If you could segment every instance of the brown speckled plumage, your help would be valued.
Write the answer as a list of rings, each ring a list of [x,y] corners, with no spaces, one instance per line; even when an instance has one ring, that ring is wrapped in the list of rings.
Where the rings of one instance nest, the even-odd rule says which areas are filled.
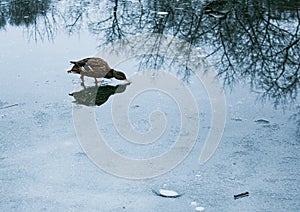
[[[117,71],[111,68],[110,67],[107,62],[100,58],[96,57],[90,57],[92,58],[87,58],[77,61],[71,61],[72,64],[74,64],[71,70],[68,71],[68,73],[76,73],[81,75],[81,78],[83,82],[84,80],[84,76],[90,77],[94,78],[96,83],[98,82],[96,78],[111,78],[115,77],[117,79],[121,80],[125,80],[129,82],[126,78],[125,74],[123,72]]]

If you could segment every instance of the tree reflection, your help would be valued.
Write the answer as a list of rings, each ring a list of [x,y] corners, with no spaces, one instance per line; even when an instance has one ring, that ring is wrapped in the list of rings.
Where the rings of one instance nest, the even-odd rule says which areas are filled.
[[[300,62],[299,54],[300,50],[299,39],[299,11],[291,12],[291,19],[297,16],[297,21],[289,23],[296,27],[291,27],[281,19],[284,15],[278,14],[278,10],[272,8],[272,4],[264,5],[261,1],[253,2],[251,9],[244,4],[235,4],[235,10],[229,15],[230,17],[223,20],[218,20],[219,24],[217,28],[217,33],[214,34],[215,39],[213,45],[219,47],[223,51],[219,58],[220,63],[219,66],[220,74],[225,76],[225,80],[229,84],[235,79],[245,78],[250,77],[253,88],[258,89],[262,92],[264,96],[274,98],[276,106],[281,101],[285,101],[287,96],[290,99],[295,99],[299,85],[299,70]]]
[[[21,26],[19,25],[24,25],[28,26],[32,23],[36,22],[37,15],[38,16],[45,16],[46,12],[49,8],[49,1],[28,0],[24,1],[14,0],[10,1],[9,2],[9,9],[8,11],[9,21],[12,25]]]
[[[4,27],[8,24],[19,26],[25,26],[34,33],[33,37],[53,37],[58,23],[70,33],[76,33],[85,27],[98,38],[100,46],[123,40],[123,45],[128,45],[126,40],[129,35],[152,33],[167,34],[190,43],[190,47],[183,47],[179,45],[174,57],[174,62],[179,57],[183,57],[185,64],[183,65],[184,79],[188,79],[192,71],[189,67],[189,63],[197,61],[194,57],[195,52],[190,51],[191,47],[199,48],[198,54],[213,62],[226,85],[234,85],[234,81],[249,80],[254,90],[261,93],[263,98],[271,98],[276,105],[287,101],[296,99],[299,87],[300,47],[300,35],[299,31],[300,25],[300,2],[296,0],[244,0],[238,1],[230,0],[226,1],[222,0],[200,2],[195,0],[168,1],[162,0],[137,0],[127,1],[123,0],[93,1],[87,1],[83,0],[76,3],[67,1],[63,4],[59,2],[52,3],[48,1],[29,0],[23,1],[12,0],[0,3],[0,27]],[[166,61],[160,49],[160,38],[158,38],[149,49],[150,54],[145,54],[141,61],[140,67],[149,67],[153,69],[160,69]]]
[[[253,88],[267,98],[273,98],[275,105],[296,98],[299,85],[300,49],[299,34],[300,18],[299,12],[300,4],[295,0],[277,1],[273,0],[265,1],[256,0],[248,1],[210,1],[202,5],[195,1],[162,1],[158,0],[143,2],[139,1],[128,5],[124,2],[114,1],[113,15],[108,19],[90,24],[92,32],[108,31],[112,34],[106,33],[106,42],[113,42],[118,39],[124,39],[127,34],[152,32],[172,35],[184,40],[195,46],[202,47],[206,52],[206,58],[219,62],[214,63],[226,85],[233,85],[234,80],[249,79]],[[152,68],[160,68],[164,60],[162,55],[148,54],[141,61],[144,67],[147,63]],[[190,51],[180,52],[186,57],[187,64],[190,59]],[[159,52],[159,41],[152,46]],[[189,77],[190,71],[186,66],[185,71]],[[164,15],[160,15],[159,11],[165,11]],[[107,25],[112,27],[102,28]]]
[[[35,40],[47,38],[48,40],[52,40],[54,36],[56,30],[57,21],[56,23],[57,14],[54,14],[54,9],[51,5],[51,1],[49,0],[39,1],[41,0],[28,0],[24,1],[14,0],[9,1],[1,1],[0,8],[0,15],[1,13],[0,22],[0,28],[4,28],[8,24],[15,26],[24,26],[28,31],[29,38],[33,38]]]

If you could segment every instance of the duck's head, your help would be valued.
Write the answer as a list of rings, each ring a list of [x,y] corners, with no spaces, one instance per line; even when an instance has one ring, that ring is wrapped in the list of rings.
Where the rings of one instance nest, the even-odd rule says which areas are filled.
[[[115,69],[112,69],[112,73],[113,77],[114,77],[119,80],[123,80],[127,82],[127,83],[131,83],[130,82],[126,77],[126,76],[123,72],[114,70]]]
[[[81,70],[82,71],[80,67],[75,64],[72,68],[72,69],[66,72],[71,73],[75,73],[80,74]]]

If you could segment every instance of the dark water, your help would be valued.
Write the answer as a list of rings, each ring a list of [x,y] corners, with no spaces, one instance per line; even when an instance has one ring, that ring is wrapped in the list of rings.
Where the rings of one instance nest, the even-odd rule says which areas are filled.
[[[300,209],[298,197],[300,189],[298,167],[299,162],[300,108],[298,95],[300,82],[300,4],[299,0],[197,1],[188,0],[156,1],[133,0],[129,1],[86,1],[13,0],[0,2],[0,60],[2,68],[0,82],[0,153],[0,208],[4,210],[49,210],[158,211],[194,211],[196,205],[205,207],[209,211],[296,211]],[[160,146],[148,151],[143,147],[121,146],[118,133],[109,133],[115,123],[110,119],[111,101],[115,96],[124,95],[136,85],[114,85],[100,86],[88,82],[87,87],[74,90],[79,81],[79,76],[66,74],[70,66],[68,61],[101,54],[108,46],[110,51],[105,52],[109,64],[125,71],[130,77],[136,73],[150,70],[154,73],[167,70],[176,75],[184,85],[189,86],[196,94],[196,102],[201,103],[200,128],[204,133],[198,136],[195,151],[177,168],[160,178],[146,181],[126,181],[103,172],[91,163],[79,145],[73,128],[72,101],[89,106],[97,105],[97,120],[100,130],[107,132],[105,137],[119,153],[140,158],[154,156],[169,147],[179,127],[179,119],[167,114],[169,134],[163,134]],[[226,94],[227,121],[221,144],[216,154],[203,168],[197,162],[199,149],[204,141],[212,119],[207,95],[196,79],[192,64],[209,72],[212,66],[217,73]],[[181,113],[169,105],[175,100],[154,92],[147,97],[138,97],[128,110],[132,117],[133,126],[141,131],[147,131],[150,125],[145,114],[150,114],[154,107]],[[156,197],[150,189],[172,186],[186,194],[179,199],[168,200]],[[110,54],[123,56],[136,46],[143,51],[124,62],[115,60]],[[250,191],[250,196],[233,202],[233,194]],[[164,36],[169,36],[170,48],[163,47]],[[144,40],[138,40],[138,35],[145,35]],[[173,39],[177,45],[171,45]],[[180,42],[187,44],[183,47]]]

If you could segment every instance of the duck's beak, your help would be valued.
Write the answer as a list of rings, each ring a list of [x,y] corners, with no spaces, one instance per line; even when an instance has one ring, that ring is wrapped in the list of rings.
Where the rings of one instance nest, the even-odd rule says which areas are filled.
[[[127,84],[131,84],[131,81],[130,81],[126,79],[123,81]]]

